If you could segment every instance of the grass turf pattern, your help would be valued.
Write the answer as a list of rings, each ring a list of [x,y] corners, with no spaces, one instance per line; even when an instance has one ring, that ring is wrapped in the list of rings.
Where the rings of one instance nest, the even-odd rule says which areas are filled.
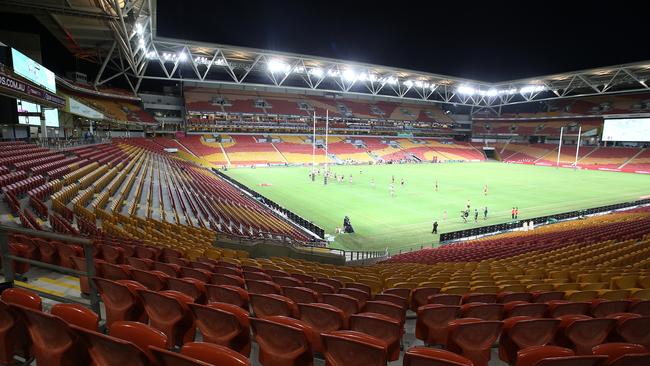
[[[650,194],[650,175],[581,170],[489,162],[484,163],[413,164],[364,166],[331,166],[331,172],[345,175],[344,182],[330,181],[324,186],[322,171],[313,183],[309,178],[310,167],[241,168],[228,170],[227,174],[270,199],[324,228],[327,234],[336,236],[330,247],[352,250],[379,250],[388,248],[391,253],[435,245],[438,241],[438,235],[431,234],[433,219],[439,222],[438,233],[511,221],[511,207],[519,207],[519,220],[528,218],[634,200]],[[348,215],[356,233],[350,234],[335,234],[335,228],[342,227],[343,217]],[[468,223],[462,222],[461,213],[469,199],[471,207]],[[393,176],[395,180],[395,194],[391,197],[389,187]],[[478,223],[474,222],[474,208],[480,210]],[[488,206],[488,220],[483,220],[483,209]],[[484,185],[488,186],[488,195],[484,194]],[[437,180],[438,192],[434,189]]]

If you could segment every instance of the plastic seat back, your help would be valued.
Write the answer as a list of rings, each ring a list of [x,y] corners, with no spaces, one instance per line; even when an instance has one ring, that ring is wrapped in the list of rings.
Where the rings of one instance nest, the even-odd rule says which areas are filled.
[[[597,366],[604,365],[607,359],[607,356],[589,355],[583,355],[581,356],[573,356],[553,358],[547,358],[539,361],[535,366]]]
[[[616,320],[605,318],[598,318],[594,319],[583,319],[572,322],[565,330],[565,335],[575,346],[576,354],[581,355],[585,355],[590,354],[593,347],[604,342],[607,337],[616,324]]]
[[[50,312],[53,315],[60,317],[68,323],[91,331],[97,331],[99,324],[99,316],[91,310],[79,304],[66,304],[62,303],[60,304],[56,304],[51,307]]]
[[[162,366],[215,366],[212,364],[198,360],[189,356],[183,355],[179,353],[173,352],[160,348],[151,346],[150,350],[154,356],[155,360],[155,365]]]
[[[440,349],[424,347],[412,347],[406,351],[404,355],[403,366],[473,366],[472,362],[468,359],[455,353]]]
[[[348,287],[344,288],[340,288],[338,293],[341,294],[347,295],[353,297],[358,300],[360,308],[364,307],[366,300],[367,302],[370,298],[370,294],[364,290],[356,288],[353,288]]]
[[[496,341],[500,334],[502,326],[502,322],[498,321],[487,321],[476,318],[465,318],[451,321],[448,325],[448,350],[456,352],[462,352],[462,355],[471,360],[475,366],[486,366],[490,358],[490,349]]]
[[[402,335],[402,327],[398,321],[380,314],[370,313],[353,314],[350,319],[350,330],[368,334],[386,342],[388,349],[388,361],[394,361],[398,359],[400,354],[400,342]]]
[[[302,303],[312,303],[319,302],[319,295],[315,291],[308,288],[302,287],[282,287],[282,291],[286,297],[292,300],[297,304]]]
[[[631,318],[620,322],[617,328],[618,334],[627,342],[641,344],[650,350],[650,316],[643,316],[645,317]]]
[[[256,317],[280,316],[297,317],[298,315],[298,309],[296,304],[290,299],[284,296],[275,294],[263,294],[251,293],[249,296],[251,307]]]
[[[191,278],[171,278],[171,277],[167,279],[168,288],[171,290],[180,292],[192,298],[194,302],[199,303],[206,303],[206,293],[205,284],[197,279]]]
[[[101,366],[117,365],[128,366],[150,366],[151,363],[149,357],[142,350],[132,343],[124,340],[106,335],[80,327],[73,326],[72,327],[79,337],[82,342],[86,345],[90,358],[94,365]]]
[[[328,366],[382,366],[386,365],[387,359],[387,344],[380,339],[363,333],[352,331],[335,331],[323,335],[325,350],[324,354]],[[354,354],[354,358],[349,356]]]
[[[254,293],[260,294],[281,294],[281,290],[280,286],[270,281],[246,280],[246,287],[250,295]]]
[[[430,304],[455,305],[460,305],[462,300],[462,295],[448,294],[438,294],[427,297],[427,303]]]
[[[18,305],[22,306],[36,310],[42,310],[42,301],[39,295],[31,291],[25,289],[19,288],[6,288],[0,296],[3,301],[8,304]]]
[[[182,297],[189,299],[186,301],[191,302],[191,299],[180,293],[176,293],[178,296],[163,292],[162,293],[146,290],[138,290],[138,293],[144,305],[146,311],[149,317],[151,326],[163,332],[170,341],[172,345],[181,345],[184,341],[193,339],[193,317]]]
[[[77,336],[63,319],[46,313],[17,305],[13,305],[25,318],[30,336],[32,340],[32,348],[36,362],[40,365],[64,366],[73,365],[78,365],[82,366],[87,364],[87,354],[77,341]]]
[[[499,343],[499,355],[502,360],[509,363],[515,363],[518,350],[534,346],[541,346],[546,345],[553,341],[556,332],[559,326],[560,321],[556,319],[538,319],[522,316],[509,318],[505,320],[504,325]]]
[[[194,316],[197,327],[201,333],[203,341],[213,343],[227,347],[247,356],[250,354],[251,345],[250,338],[250,330],[248,313],[239,307],[235,305],[223,303],[213,303],[209,305],[190,304],[189,306]]]
[[[574,352],[570,349],[556,346],[532,346],[518,351],[516,363],[517,366],[536,366],[538,362],[546,358],[566,357],[573,356]]]
[[[3,301],[0,301],[0,364],[10,364],[14,362],[14,355],[20,355],[27,359],[29,354],[29,349],[31,341],[25,324],[19,313]]]
[[[315,329],[314,330],[319,333],[330,332],[344,328],[345,318],[343,311],[331,305],[322,303],[314,303],[310,304],[299,304],[300,319]]]
[[[417,311],[418,307],[422,306],[427,304],[427,298],[430,296],[435,295],[439,293],[440,289],[436,287],[419,287],[412,290],[411,294],[411,310]]]
[[[447,324],[458,317],[460,313],[460,306],[453,305],[429,304],[422,306],[418,309],[415,334],[416,338],[423,340],[427,344],[432,344],[447,345]]]
[[[164,333],[145,324],[131,321],[116,321],[109,327],[109,334],[113,337],[121,339],[132,343],[145,353],[153,363],[155,359],[149,348],[151,346],[162,348],[170,348],[171,346],[167,337]]]
[[[233,275],[217,273],[211,274],[210,282],[211,284],[220,285],[227,285],[244,288],[245,284],[244,279]]]
[[[214,344],[203,342],[191,342],[184,345],[181,350],[181,354],[207,363],[212,365],[227,366],[249,366],[250,364],[249,360],[243,355],[226,347]]]
[[[229,303],[240,307],[247,310],[249,306],[249,294],[245,289],[233,286],[225,285],[206,285],[206,294],[208,303],[219,302]]]
[[[626,355],[650,355],[647,349],[642,345],[630,343],[604,343],[593,348],[591,352],[595,355],[604,355],[608,356],[607,365],[612,365],[616,360],[623,364],[623,360],[619,360]],[[627,362],[631,364],[632,358],[630,358]],[[633,360],[637,361],[640,359],[635,359]]]
[[[469,318],[477,318],[485,320],[499,320],[502,318],[503,308],[503,304],[491,303],[492,304],[480,303],[469,303],[461,306],[461,316]]]
[[[383,301],[367,301],[364,307],[364,312],[369,312],[382,314],[397,320],[402,324],[404,324],[405,318],[405,309],[402,307],[389,302]]]
[[[106,279],[94,277],[93,280],[104,303],[106,315],[106,325],[110,326],[113,322],[121,320],[134,321],[142,320],[145,313],[144,308],[138,296],[125,284]],[[137,283],[139,287],[144,289],[143,285]],[[133,283],[131,287],[137,287]]]
[[[303,366],[312,365],[313,361],[313,356],[309,342],[305,334],[301,329],[269,320],[256,318],[250,319],[255,339],[259,346],[259,362],[265,366],[277,366],[290,365]]]

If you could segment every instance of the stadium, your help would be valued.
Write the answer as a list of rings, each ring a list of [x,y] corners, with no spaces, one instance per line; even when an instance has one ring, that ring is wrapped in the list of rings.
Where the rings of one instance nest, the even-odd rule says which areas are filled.
[[[304,365],[505,366],[650,366],[650,55],[623,55],[624,37],[602,49],[576,48],[565,33],[552,58],[537,57],[539,64],[558,62],[556,69],[513,67],[524,60],[493,55],[507,43],[527,51],[546,41],[515,34],[508,42],[485,36],[494,50],[469,61],[462,50],[481,49],[479,40],[448,36],[437,46],[426,37],[391,29],[368,38],[374,12],[340,27],[353,14],[321,12],[318,4],[299,6],[237,4],[156,0],[0,0],[0,231],[0,364],[50,366]],[[472,30],[500,31],[499,14]],[[574,47],[572,58],[590,59],[576,68],[559,60]],[[418,52],[406,53],[399,43],[420,45]],[[271,21],[280,7],[288,14],[284,21]],[[239,29],[229,10],[244,12]],[[367,56],[343,51],[367,46]],[[444,48],[444,57],[428,57]],[[325,52],[312,44],[328,44]]]

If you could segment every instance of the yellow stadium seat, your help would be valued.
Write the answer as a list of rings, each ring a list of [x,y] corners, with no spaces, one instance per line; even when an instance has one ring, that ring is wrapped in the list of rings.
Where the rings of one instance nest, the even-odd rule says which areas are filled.
[[[610,283],[610,289],[624,289],[637,288],[637,281],[638,277],[635,275],[630,275],[628,276],[616,276],[611,278]]]
[[[631,291],[627,290],[612,290],[604,289],[602,290],[598,290],[599,295],[597,296],[600,298],[608,300],[623,300],[628,298]]]
[[[443,287],[440,292],[442,294],[447,294],[462,295],[469,292],[469,287],[463,286],[449,286],[447,287]]]
[[[565,299],[571,301],[589,301],[599,297],[599,292],[595,290],[577,291],[579,290],[569,290],[565,292]]]
[[[650,289],[637,289],[639,290],[634,290],[630,291],[630,297],[633,298],[645,300],[650,300]]]

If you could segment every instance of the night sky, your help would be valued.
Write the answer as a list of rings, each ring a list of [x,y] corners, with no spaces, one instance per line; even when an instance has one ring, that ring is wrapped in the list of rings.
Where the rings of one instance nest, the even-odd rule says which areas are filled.
[[[572,9],[572,1],[485,1],[478,5],[467,1],[392,1],[306,1],[186,0],[158,0],[158,34],[162,36],[298,53],[357,61],[490,81],[507,80],[561,72],[640,61],[650,59],[650,53],[647,9],[642,2],[584,2],[581,8]]]

